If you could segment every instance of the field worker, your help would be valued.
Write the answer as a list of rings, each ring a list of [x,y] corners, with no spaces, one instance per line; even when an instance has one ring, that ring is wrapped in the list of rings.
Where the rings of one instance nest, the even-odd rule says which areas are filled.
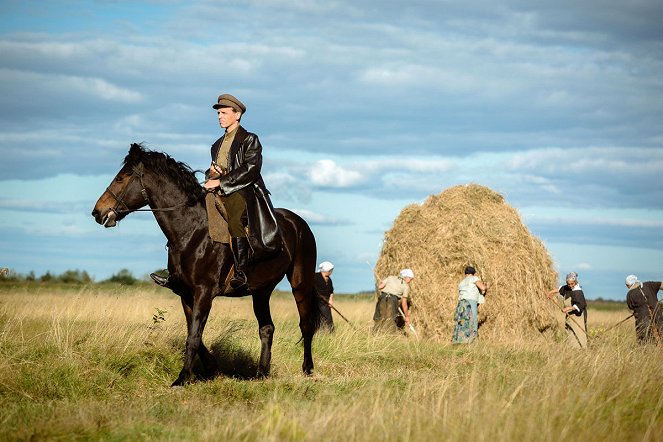
[[[561,311],[565,313],[565,328],[567,335],[567,344],[575,348],[587,348],[587,306],[584,293],[578,282],[578,275],[575,271],[566,275],[566,284],[552,290],[547,293],[548,298],[553,299],[556,295],[558,300],[563,302],[564,306]]]
[[[318,296],[322,298],[320,303],[321,321],[321,325],[329,331],[334,332],[334,327],[331,309],[333,302],[334,290],[331,275],[335,266],[330,261],[325,261],[319,264],[319,271],[315,273],[314,286]]]
[[[234,259],[234,269],[230,285],[236,293],[246,289],[247,279],[245,272],[248,264],[268,257],[279,250],[282,243],[268,191],[261,176],[262,156],[262,147],[257,135],[246,131],[240,124],[241,118],[246,111],[246,106],[237,98],[229,94],[218,95],[217,103],[211,107],[216,110],[219,124],[225,133],[211,145],[211,164],[204,187],[209,193],[206,198],[210,235],[214,241],[229,243]],[[159,285],[168,286],[168,279],[152,274],[152,278]]]
[[[377,303],[373,319],[377,328],[394,325],[399,329],[403,329],[406,324],[410,326],[409,304],[410,290],[409,285],[414,278],[414,274],[412,270],[408,268],[400,271],[398,276],[390,276],[379,282],[377,287],[380,292]]]
[[[663,336],[663,316],[661,312],[661,308],[657,298],[657,292],[663,289],[663,283],[659,281],[651,281],[643,283],[639,281],[636,275],[628,275],[625,281],[626,286],[629,290],[626,299],[628,308],[633,311],[635,319],[635,327],[637,340],[640,344],[651,343],[660,343]]]
[[[452,337],[452,343],[456,344],[461,343],[469,343],[478,337],[478,304],[482,304],[485,300],[484,296],[488,288],[487,284],[482,281],[476,274],[476,268],[469,266],[464,269],[464,277],[458,286],[458,303],[455,312],[455,325]]]

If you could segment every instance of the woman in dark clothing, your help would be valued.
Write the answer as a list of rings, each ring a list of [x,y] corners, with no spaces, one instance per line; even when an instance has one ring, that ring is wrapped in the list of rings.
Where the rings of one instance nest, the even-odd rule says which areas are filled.
[[[634,312],[635,322],[636,336],[640,344],[653,343],[660,344],[663,337],[663,317],[657,297],[657,292],[663,288],[663,283],[659,281],[640,282],[635,275],[629,275],[626,279],[625,283],[629,290],[626,299],[628,308]]]
[[[556,295],[565,304],[561,311],[566,314],[565,323],[565,327],[567,334],[567,343],[573,347],[580,348],[587,348],[587,315],[586,308],[587,306],[584,293],[578,282],[578,275],[574,271],[566,275],[566,285],[561,286],[556,290],[552,290],[546,294],[551,299]]]
[[[331,332],[334,332],[334,327],[331,309],[331,305],[333,305],[333,300],[334,290],[332,281],[330,277],[333,271],[334,267],[331,262],[326,261],[319,264],[319,272],[315,274],[314,282],[316,291],[323,301],[319,303],[321,315],[321,325],[326,328]]]

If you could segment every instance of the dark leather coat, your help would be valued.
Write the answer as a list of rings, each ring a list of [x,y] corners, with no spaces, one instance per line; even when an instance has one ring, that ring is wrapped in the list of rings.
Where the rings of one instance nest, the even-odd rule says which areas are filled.
[[[257,135],[246,131],[243,127],[239,126],[229,151],[228,170],[226,174],[220,178],[220,190],[222,194],[229,194],[240,191],[246,202],[249,232],[249,240],[252,251],[251,260],[259,260],[279,251],[282,245],[282,241],[270,197],[260,173],[262,164],[262,148]],[[223,137],[220,137],[211,147],[211,154],[212,160],[216,160]]]

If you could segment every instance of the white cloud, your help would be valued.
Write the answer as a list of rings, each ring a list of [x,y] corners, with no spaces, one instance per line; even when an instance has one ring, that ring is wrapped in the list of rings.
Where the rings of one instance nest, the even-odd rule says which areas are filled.
[[[89,236],[93,233],[96,227],[90,224],[88,225],[54,225],[50,224],[38,225],[25,228],[25,233],[29,235],[40,236],[69,236],[73,237],[84,236]]]
[[[575,265],[574,268],[580,270],[587,270],[592,269],[592,265],[588,263],[584,262],[582,262]]]
[[[292,211],[296,213],[307,221],[308,223],[316,225],[343,225],[350,224],[348,220],[343,220],[318,213],[307,209],[299,208],[292,209]]]
[[[309,170],[307,174],[310,180],[314,185],[322,187],[345,188],[357,185],[364,181],[362,174],[358,171],[340,166],[330,159],[323,159],[316,162]]]
[[[423,84],[422,77],[427,80],[437,75],[436,70],[425,66],[417,66],[410,65],[397,67],[398,66],[373,67],[366,69],[359,73],[359,80],[371,85],[378,85],[390,87],[406,86],[419,84]]]
[[[60,99],[68,99],[80,95],[111,102],[130,104],[138,103],[143,100],[142,93],[127,88],[119,86],[99,77],[88,77],[76,75],[46,74],[24,71],[0,69],[0,80],[9,87],[23,89],[31,85],[36,85],[38,91],[48,91],[49,95],[56,96]]]
[[[66,202],[22,199],[8,199],[0,198],[0,213],[5,211],[28,212],[64,213],[70,213],[73,211],[79,211],[82,209],[86,209],[90,205],[89,201],[68,201]],[[0,186],[0,188],[4,188],[4,186]]]
[[[270,184],[270,186],[280,187],[284,186],[288,186],[296,184],[298,180],[292,175],[288,173],[284,173],[278,172],[280,173],[273,173],[263,174],[263,178],[265,182]]]
[[[454,169],[457,165],[456,161],[452,160],[430,157],[426,159],[422,159],[417,156],[405,154],[395,158],[385,158],[376,160],[354,161],[355,166],[360,170],[376,174],[382,174],[390,172],[406,173],[409,172],[417,174],[424,173],[435,173],[448,172]]]
[[[620,148],[614,147],[586,147],[584,148],[554,148],[532,149],[526,152],[514,154],[506,164],[508,169],[515,171],[528,171],[537,170],[547,174],[566,173],[600,172],[605,175],[613,173],[633,173],[659,171],[663,169],[663,150],[659,149],[624,147]]]
[[[296,176],[290,173],[281,172],[271,173],[263,174],[263,178],[266,185],[272,195],[272,202],[277,206],[286,206],[293,202],[299,203],[311,201],[312,189],[308,186],[304,185]]]
[[[602,216],[599,210],[593,213],[584,211],[564,210],[564,211],[564,216],[552,216],[530,215],[526,216],[528,222],[552,225],[573,225],[596,226],[601,226],[639,228],[646,228],[663,229],[663,219],[652,219],[630,218],[626,217],[622,218],[613,218]]]
[[[534,186],[538,189],[552,195],[561,195],[562,191],[552,180],[546,177],[523,173],[526,171],[522,171],[518,178],[522,185],[530,186]]]
[[[139,92],[134,91],[114,85],[103,79],[99,78],[90,78],[74,76],[55,76],[57,77],[48,79],[48,81],[59,83],[64,87],[71,90],[78,91],[83,94],[95,96],[103,100],[119,102],[130,104],[140,102],[143,98]]]

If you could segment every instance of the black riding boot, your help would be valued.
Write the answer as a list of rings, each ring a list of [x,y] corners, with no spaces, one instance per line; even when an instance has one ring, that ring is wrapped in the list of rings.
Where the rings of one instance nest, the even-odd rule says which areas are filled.
[[[247,278],[244,272],[248,263],[249,253],[249,247],[248,238],[244,237],[235,237],[231,238],[232,244],[231,248],[233,253],[235,267],[233,276],[230,282],[230,286],[236,291],[242,290],[247,288]]]
[[[151,273],[150,276],[154,282],[158,285],[166,288],[170,288],[170,282],[169,277],[164,277],[155,273]]]

